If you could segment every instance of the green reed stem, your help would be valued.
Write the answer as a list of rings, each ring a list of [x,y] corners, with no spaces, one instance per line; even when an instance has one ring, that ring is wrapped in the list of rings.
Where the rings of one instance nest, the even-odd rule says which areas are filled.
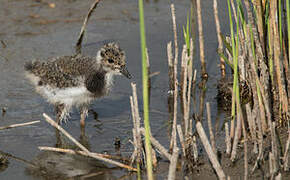
[[[147,175],[149,180],[153,180],[152,161],[151,152],[150,131],[149,110],[149,101],[148,94],[149,96],[148,89],[148,75],[146,57],[146,43],[145,28],[144,17],[143,0],[139,0],[139,13],[140,31],[141,43],[142,63],[142,73],[143,93],[143,107],[144,115],[145,137],[145,145],[146,157],[147,167],[146,165],[147,171]]]
[[[235,70],[237,67],[237,62],[235,65],[236,59],[235,61],[236,57],[236,49],[235,42],[234,31],[232,17],[230,1],[228,0],[227,0],[228,6],[228,11],[230,23],[231,38],[232,44],[232,52],[234,67],[234,78],[235,80],[235,76],[236,70]],[[235,98],[233,98],[232,104],[232,108],[231,115],[233,121],[235,118]],[[236,93],[236,84],[234,79],[233,91],[233,95],[237,94]]]
[[[240,28],[239,24],[241,12],[239,6],[241,4],[240,0],[237,0],[237,8],[239,12],[240,13],[237,13],[238,18],[237,16],[236,29],[236,39],[235,52],[236,50],[235,56],[233,60],[234,66],[234,81],[233,88],[236,88],[235,93],[236,102],[237,114],[239,114],[240,108],[239,110],[240,100],[239,88],[238,75],[238,65],[239,47],[239,34]]]

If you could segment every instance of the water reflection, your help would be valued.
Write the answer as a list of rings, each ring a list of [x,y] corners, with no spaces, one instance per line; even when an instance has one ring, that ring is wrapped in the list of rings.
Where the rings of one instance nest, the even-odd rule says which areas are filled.
[[[41,151],[32,161],[33,165],[29,165],[26,169],[26,173],[31,176],[38,178],[51,179],[65,179],[70,178],[91,179],[89,178],[106,180],[111,179],[116,179],[112,174],[112,169],[107,166],[101,162],[91,158],[78,155],[49,151]],[[56,138],[56,142],[55,147],[60,148],[68,149],[79,150],[77,146],[71,144],[67,138],[63,136],[60,132],[56,130],[55,134]],[[90,144],[83,128],[78,141],[88,149],[90,149]]]

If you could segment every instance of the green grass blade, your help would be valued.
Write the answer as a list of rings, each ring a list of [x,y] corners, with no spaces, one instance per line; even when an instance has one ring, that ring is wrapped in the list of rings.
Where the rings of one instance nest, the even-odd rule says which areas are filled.
[[[147,175],[149,180],[153,180],[153,172],[151,152],[150,132],[149,111],[149,99],[148,94],[149,96],[148,89],[148,74],[147,70],[146,53],[146,41],[145,30],[144,15],[143,4],[143,0],[139,0],[139,13],[140,31],[141,43],[142,63],[142,73],[143,93],[143,107],[144,115],[145,137],[145,143],[147,171]]]

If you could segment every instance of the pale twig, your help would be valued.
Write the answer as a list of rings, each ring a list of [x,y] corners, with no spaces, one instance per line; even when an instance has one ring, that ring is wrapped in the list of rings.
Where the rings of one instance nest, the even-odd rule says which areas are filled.
[[[30,125],[41,122],[39,121],[34,121],[30,122],[17,124],[14,124],[6,126],[4,126],[0,127],[0,130],[8,129],[18,127]]]
[[[172,130],[172,134],[170,144],[170,150],[172,150],[172,149],[176,143],[176,130],[177,112],[177,104],[178,86],[177,73],[178,55],[178,48],[177,37],[176,26],[175,9],[174,4],[171,4],[171,9],[173,25],[174,38],[175,48],[174,68],[174,110],[173,115],[174,113],[173,119]]]
[[[212,129],[211,114],[210,105],[207,101],[206,105],[207,109],[207,115],[208,125],[210,137],[211,145],[213,150],[215,154],[217,153],[216,149],[215,140],[214,134]]]
[[[180,142],[182,149],[183,155],[185,158],[186,154],[185,149],[185,144],[182,130],[181,125],[177,125],[177,131],[179,136]]]
[[[150,134],[150,139],[152,144],[156,149],[157,147],[157,149],[160,153],[162,155],[168,159],[169,160],[171,159],[171,155],[169,154],[167,149],[158,142],[158,140],[157,140],[151,135]],[[145,130],[144,128],[140,128],[141,133],[144,135],[145,135]]]
[[[218,43],[218,51],[221,52],[223,51],[223,44],[221,34],[220,24],[218,14],[217,0],[213,0],[213,5],[215,20],[217,33]],[[220,58],[220,62],[221,76],[224,77],[225,77],[225,62],[223,58],[221,56]]]
[[[226,178],[226,177],[220,165],[217,157],[213,151],[213,150],[208,140],[204,130],[200,121],[197,121],[196,124],[196,128],[200,138],[202,142],[210,160],[219,178],[220,179],[225,180]]]
[[[112,160],[107,158],[109,156],[104,154],[94,153],[90,152],[88,153],[84,151],[76,151],[69,149],[64,149],[52,147],[41,147],[43,146],[37,148],[41,149],[39,150],[51,151],[67,153],[72,154],[80,154],[80,155],[92,157],[99,160],[115,165],[120,167],[125,168],[132,171],[137,171],[137,169],[119,162],[115,161]]]
[[[288,154],[290,142],[290,129],[288,126],[288,138],[286,143],[285,150],[283,158],[283,163],[284,171],[287,171],[288,169],[288,155],[290,154]]]
[[[225,123],[225,132],[226,136],[225,140],[226,142],[226,154],[230,155],[231,151],[231,140],[229,130],[229,125],[228,124],[230,123],[226,122]]]
[[[68,133],[60,126],[47,115],[44,112],[43,115],[44,116],[46,121],[61,132],[62,133],[68,138],[83,151],[82,154],[86,156],[89,156],[102,161],[119,166],[120,167],[126,168],[130,170],[136,171],[138,170],[134,168],[126,165],[124,167],[124,164],[108,159],[95,155],[97,154],[92,154],[88,149],[81,144],[74,138]]]
[[[79,36],[75,47],[75,50],[77,54],[81,53],[81,46],[85,30],[87,23],[92,13],[97,6],[100,0],[96,0],[92,5],[89,10],[87,15],[84,20]]]
[[[202,74],[203,78],[206,74],[206,67],[204,51],[204,46],[203,33],[202,20],[201,5],[200,0],[198,0],[196,1],[197,7],[197,15],[198,23],[199,39],[200,55],[201,66]]]
[[[135,83],[131,83],[131,85],[133,93],[133,107],[135,119],[135,123],[134,127],[136,130],[135,129],[136,135],[136,139],[137,145],[136,143],[137,149],[137,159],[138,163],[141,163],[141,156],[142,146],[140,130],[140,118],[138,105],[138,101],[137,94],[136,85]]]
[[[172,155],[170,160],[169,171],[168,176],[168,180],[173,180],[177,179],[175,177],[176,173],[176,169],[178,158],[178,154],[179,150],[177,146],[174,146]]]

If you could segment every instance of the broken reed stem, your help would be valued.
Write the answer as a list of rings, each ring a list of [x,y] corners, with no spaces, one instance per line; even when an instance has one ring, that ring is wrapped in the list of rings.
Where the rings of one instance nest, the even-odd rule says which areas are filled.
[[[51,125],[57,129],[67,137],[82,150],[86,152],[86,153],[90,153],[88,149],[81,144],[74,138],[68,133],[60,126],[46,114],[44,112],[43,115],[46,121]]]
[[[77,150],[69,149],[59,148],[53,147],[41,146],[37,147],[41,150],[49,151],[62,152],[76,155],[79,154],[86,154],[84,153],[86,152]],[[111,155],[107,154],[95,153],[91,152],[91,154],[102,157],[108,159],[113,159],[122,161],[127,162],[131,161],[128,158],[120,156]]]
[[[69,149],[64,149],[52,147],[47,147],[39,146],[41,147],[37,147],[41,150],[49,151],[60,152],[72,154],[76,155],[77,154],[94,158],[108,163],[111,164],[124,168],[125,168],[132,171],[137,171],[137,169],[132,167],[119,162],[108,159],[108,157],[111,157],[112,159],[112,156],[103,154],[95,153],[90,152],[88,153],[84,151],[76,151]]]
[[[168,70],[169,79],[169,89],[170,93],[172,91],[174,91],[174,66],[173,62],[172,49],[172,42],[169,42],[167,45],[167,49],[168,63],[169,72]]]
[[[151,83],[150,68],[150,64],[148,50],[146,47],[146,62],[147,68],[148,80],[147,85],[148,83],[147,87],[148,85],[148,93],[149,103],[150,105],[150,101],[151,89]]]
[[[208,125],[210,137],[211,145],[214,152],[216,155],[217,151],[216,150],[215,139],[212,127],[211,116],[210,104],[208,102],[206,103],[207,111],[207,115]]]
[[[171,159],[171,155],[169,154],[167,149],[158,142],[158,140],[156,140],[150,133],[150,139],[152,144],[156,149],[157,147],[157,149],[160,153],[162,155],[168,159],[169,160]],[[140,130],[143,135],[144,137],[145,135],[145,130],[144,128],[140,128]]]
[[[243,119],[242,114],[241,110],[242,112],[242,110],[239,103],[237,103],[237,123],[235,133],[233,145],[231,155],[231,161],[234,161],[236,157],[237,149],[237,147],[239,139],[239,134],[241,131],[242,117]]]
[[[182,130],[181,125],[177,125],[177,131],[179,136],[180,142],[182,148],[183,156],[185,157],[186,156],[185,147],[185,143],[183,134]]]
[[[189,111],[187,103],[187,93],[186,95],[187,89],[187,75],[188,69],[187,71],[188,57],[187,48],[185,44],[183,47],[182,53],[181,66],[182,69],[181,74],[182,79],[181,80],[181,84],[180,84],[182,88],[181,95],[181,100],[182,104],[181,109],[183,109],[183,113],[184,129],[186,135],[188,130],[188,129]]]
[[[89,156],[96,159],[118,166],[123,168],[127,168],[129,170],[136,171],[138,170],[134,168],[112,160],[110,159],[104,158],[95,154],[91,153],[88,149],[81,144],[74,138],[68,133],[60,126],[53,120],[47,115],[44,112],[43,115],[44,116],[46,121],[61,132],[62,133],[76,145],[82,150],[82,155]]]
[[[230,155],[231,151],[231,140],[229,130],[229,125],[228,124],[230,123],[226,122],[225,123],[225,131],[226,139],[225,137],[226,145],[226,154],[229,155]]]
[[[178,86],[177,73],[178,55],[178,50],[177,35],[176,26],[175,9],[174,4],[171,4],[171,9],[173,25],[174,38],[175,48],[174,68],[174,101],[173,116],[172,133],[170,144],[170,152],[173,148],[175,144],[176,146],[176,130],[177,112],[177,104]]]
[[[134,106],[133,98],[134,97],[130,96],[131,113],[132,114],[133,126],[132,132],[133,136],[133,140],[134,150],[132,154],[130,160],[131,158],[131,162],[130,164],[131,166],[134,162],[137,155],[138,150],[137,145],[137,129],[136,120]]]
[[[198,0],[196,1],[197,7],[197,11],[198,23],[199,39],[200,54],[201,68],[202,73],[202,77],[205,77],[206,75],[206,67],[204,51],[204,47],[203,32],[202,22],[201,5],[200,0]]]
[[[243,118],[242,119],[242,127],[244,139],[244,179],[247,180],[248,178],[248,149],[247,140],[248,142],[247,134],[245,126],[245,122]]]
[[[223,44],[221,35],[220,24],[219,20],[217,4],[217,0],[213,0],[213,5],[215,20],[217,34],[218,42],[218,52],[222,52],[223,50]],[[223,58],[221,56],[220,58],[220,65],[221,75],[224,79],[225,75],[225,62]]]
[[[77,42],[75,46],[75,48],[76,54],[80,54],[81,52],[81,48],[84,34],[87,23],[90,17],[94,10],[97,6],[100,1],[101,0],[96,0],[91,6],[88,12],[88,13],[85,18],[82,26],[81,29]]]
[[[274,33],[274,65],[276,72],[276,77],[278,86],[279,98],[280,103],[282,106],[282,113],[285,115],[289,114],[288,113],[288,101],[284,85],[285,85],[281,67],[282,62],[280,61],[281,51],[280,46],[278,29],[276,21],[277,3],[277,1],[271,1],[270,4],[270,10],[271,17],[270,19],[272,24],[272,28]]]
[[[133,94],[133,102],[132,100],[133,106],[133,114],[135,115],[131,116],[134,118],[135,117],[134,129],[135,129],[136,136],[137,158],[137,163],[141,165],[142,162],[141,161],[142,142],[141,140],[140,127],[141,127],[139,111],[138,104],[137,94],[136,85],[135,83],[131,83],[132,90]]]
[[[0,129],[1,130],[13,128],[18,127],[31,125],[37,123],[41,122],[39,121],[32,121],[30,122],[22,123],[9,125],[7,126],[1,126]]]
[[[212,164],[219,178],[220,179],[225,180],[226,178],[226,177],[223,171],[216,155],[213,151],[213,150],[208,140],[204,130],[200,121],[197,121],[196,123],[196,127],[197,131],[205,149]]]
[[[195,162],[197,162],[198,158],[198,151],[196,142],[197,142],[195,134],[192,139],[192,144],[193,154]]]
[[[176,168],[178,160],[178,154],[179,150],[177,146],[174,146],[172,155],[170,160],[169,171],[168,176],[168,180],[175,180],[176,178],[175,179],[176,172]]]
[[[285,150],[283,158],[283,165],[284,171],[288,171],[289,167],[288,166],[288,160],[289,152],[288,154],[290,142],[290,129],[288,125],[288,138],[286,143]]]

